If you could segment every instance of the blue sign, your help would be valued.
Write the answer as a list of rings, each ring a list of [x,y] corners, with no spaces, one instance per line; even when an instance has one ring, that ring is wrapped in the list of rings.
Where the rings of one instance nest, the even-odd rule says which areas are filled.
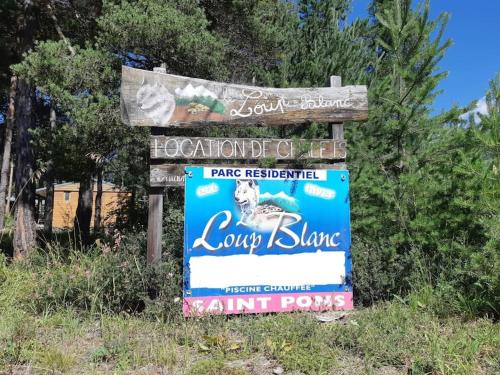
[[[184,257],[184,315],[207,313],[248,313],[305,310],[352,309],[352,295],[350,242],[349,177],[347,170],[299,170],[221,167],[186,167]]]

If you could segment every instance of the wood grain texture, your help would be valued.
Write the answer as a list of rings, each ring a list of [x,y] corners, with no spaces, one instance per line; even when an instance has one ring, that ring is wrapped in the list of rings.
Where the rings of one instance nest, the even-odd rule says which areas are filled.
[[[179,187],[183,188],[186,176],[184,169],[187,165],[185,164],[163,164],[159,165],[152,165],[150,168],[150,187]],[[334,164],[316,164],[308,167],[305,169],[325,169],[346,170],[346,163],[336,163]],[[207,167],[212,166],[242,168],[256,168],[259,166],[254,164],[248,165],[221,164],[215,165],[211,164],[209,165],[198,165]],[[297,169],[295,168],[290,168],[284,164],[278,164],[274,169]]]
[[[331,138],[334,140],[339,140],[344,139],[344,124],[342,123],[339,123],[335,124],[331,124]],[[341,87],[342,85],[342,80],[340,76],[330,76],[330,87]]]
[[[273,158],[277,160],[312,159],[340,160],[346,158],[346,140],[315,139],[311,140],[273,139],[251,138],[210,138],[194,137],[188,138],[182,137],[152,136],[150,144],[150,159],[188,159],[203,160],[207,159],[222,160],[260,160],[266,158]]]
[[[354,86],[319,88],[295,88],[281,89],[229,84],[136,69],[124,66],[122,70],[121,99],[121,115],[124,123],[136,126],[191,127],[211,125],[233,125],[242,126],[277,125],[315,121],[324,122],[362,121],[367,119],[368,113],[367,86]]]
[[[184,186],[185,176],[184,170],[185,164],[163,164],[159,165],[150,165],[150,187],[179,187]]]
[[[162,245],[161,241],[163,225],[163,188],[159,187],[151,187],[149,193],[148,222],[147,245],[147,263],[150,265],[156,265],[161,261]]]

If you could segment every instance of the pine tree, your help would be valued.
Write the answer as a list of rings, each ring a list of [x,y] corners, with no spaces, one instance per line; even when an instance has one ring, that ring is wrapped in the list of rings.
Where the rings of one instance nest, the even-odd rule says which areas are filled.
[[[18,122],[14,116],[16,112],[22,119],[21,130],[16,133],[27,138],[15,142],[24,149],[16,149],[18,159],[16,168],[19,202],[24,208],[15,212],[17,217],[21,212],[26,214],[24,219],[16,218],[16,236],[22,239],[17,243],[22,244],[23,249],[18,249],[18,254],[26,254],[35,244],[33,235],[23,234],[25,230],[30,232],[35,223],[28,224],[34,215],[34,205],[27,202],[33,200],[27,198],[24,193],[34,188],[34,182],[33,175],[19,176],[20,170],[29,173],[34,171],[34,165],[27,169],[27,164],[31,163],[31,156],[33,152],[31,147],[30,134],[35,123],[39,120],[34,102],[28,105],[27,100],[16,92],[17,88],[24,88],[24,77],[11,76],[10,66],[21,61],[23,57],[33,46],[35,40],[41,40],[57,36],[66,41],[66,46],[72,48],[66,37],[69,25],[76,26],[77,23],[79,28],[73,27],[70,31],[71,36],[78,36],[77,40],[92,30],[91,24],[95,16],[95,5],[99,1],[86,1],[82,3],[64,2],[57,2],[57,6],[52,0],[32,1],[8,0],[0,3],[0,14],[2,21],[0,28],[0,46],[2,58],[0,65],[0,100],[5,98],[6,82],[11,81],[9,98],[16,97],[14,103],[10,99],[9,112],[9,124],[6,128],[6,139],[9,140],[13,125]],[[0,228],[3,227],[5,213],[5,192],[8,178],[8,169],[10,158],[10,143],[5,141],[4,146],[2,170],[0,181]],[[35,111],[30,114],[22,113],[28,107]],[[22,90],[28,97],[34,100],[34,95]],[[17,109],[17,101],[24,103],[24,107]],[[20,180],[24,181],[24,185],[19,185]],[[64,19],[64,24],[60,24],[60,19]],[[31,91],[35,92],[35,87],[31,86]],[[24,123],[29,119],[31,124]],[[29,130],[23,131],[27,125]]]
[[[436,86],[446,73],[438,73],[438,64],[450,44],[442,39],[447,20],[446,14],[442,14],[435,20],[429,20],[429,1],[420,4],[413,11],[410,0],[390,0],[377,5],[376,21],[373,26],[374,46],[378,56],[369,78],[369,100],[370,106],[369,121],[361,126],[347,128],[347,137],[352,145],[350,150],[352,193],[353,254],[357,266],[358,288],[365,301],[386,296],[408,289],[411,284],[422,259],[419,255],[421,248],[411,227],[415,215],[414,192],[407,181],[418,171],[417,156],[424,144],[429,130],[431,104],[436,94]]]
[[[46,156],[45,160],[50,160],[54,165],[56,176],[69,180],[81,181],[81,191],[75,226],[85,244],[89,244],[92,206],[92,180],[96,167],[95,163],[90,156],[95,153],[108,154],[116,148],[121,135],[126,129],[119,121],[117,108],[118,104],[118,94],[119,61],[109,53],[91,48],[82,49],[77,46],[72,47],[74,55],[64,41],[39,43],[23,62],[14,67],[14,71],[21,76],[28,77],[38,86],[40,91],[51,98],[51,106],[56,106],[65,116],[61,116],[59,121],[61,125],[54,130],[49,125],[34,133],[42,155]]]
[[[36,246],[36,229],[34,217],[35,187],[33,179],[34,175],[34,157],[32,148],[30,144],[30,131],[35,125],[35,115],[33,110],[35,97],[35,88],[30,81],[21,76],[17,81],[15,106],[16,140],[16,149],[17,153],[16,164],[16,183],[18,199],[16,207],[14,237],[14,256],[17,258],[26,256]],[[36,10],[31,1],[21,1],[22,14],[18,20],[17,36],[19,41],[18,51],[25,53],[32,46],[37,28]]]
[[[131,133],[137,139],[141,139],[143,149],[147,151],[147,138],[142,136],[145,130],[126,128],[118,118],[120,62],[147,69],[165,63],[170,72],[204,78],[227,78],[227,71],[223,62],[228,52],[224,36],[237,35],[215,25],[209,30],[210,25],[197,1],[187,2],[144,0],[137,2],[105,3],[100,17],[96,19],[96,28],[92,34],[86,32],[87,43],[84,48],[72,42],[84,43],[82,39],[74,34],[75,30],[70,27],[72,21],[60,17],[64,12],[56,9],[57,34],[59,41],[40,42],[14,70],[18,74],[28,77],[38,86],[41,93],[50,97],[50,104],[58,113],[57,129],[51,128],[48,121],[35,134],[43,168],[54,165],[56,177],[81,181],[81,191],[75,224],[85,242],[89,239],[90,214],[92,207],[89,191],[92,177],[99,173],[100,168],[92,158],[96,155],[106,158],[115,154],[118,161],[128,151],[120,141],[127,138],[124,134]],[[247,6],[242,3],[229,12],[225,11],[223,16],[227,19],[236,18],[241,5],[245,10]],[[257,27],[254,16],[249,10],[239,18]],[[142,159],[142,171],[135,176],[135,181],[145,181],[146,159]],[[258,51],[253,53],[255,61],[262,61]],[[118,162],[107,166],[116,171]],[[209,16],[217,18],[218,11],[214,10]],[[259,3],[255,2],[251,9],[257,9]]]
[[[7,204],[6,199],[10,201],[11,197],[7,193],[8,180],[12,181],[11,171],[9,175],[9,168],[11,164],[11,150],[15,119],[15,106],[17,87],[17,77],[12,75],[7,105],[8,107],[6,115],[6,124],[5,128],[3,154],[0,175],[0,230],[4,228],[5,217],[9,214],[7,211]]]
[[[298,32],[299,36],[298,48],[291,59],[293,76],[300,80],[300,84],[306,86],[323,86],[328,83],[331,75],[341,76],[344,84],[363,84],[366,80],[366,74],[369,63],[372,57],[366,42],[368,30],[366,21],[356,20],[351,23],[347,22],[351,1],[347,0],[303,0],[298,2],[298,10],[300,19]]]
[[[123,61],[134,66],[150,70],[155,67],[165,64],[167,72],[196,77],[222,79],[228,75],[223,63],[224,51],[224,43],[221,38],[211,33],[208,29],[209,24],[203,11],[196,0],[179,1],[167,0],[138,0],[140,1],[106,2],[103,8],[101,16],[98,20],[99,33],[98,41],[104,48],[119,55]]]

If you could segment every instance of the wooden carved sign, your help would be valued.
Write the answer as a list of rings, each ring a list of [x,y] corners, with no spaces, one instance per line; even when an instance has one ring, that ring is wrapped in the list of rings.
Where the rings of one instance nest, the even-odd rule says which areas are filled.
[[[346,158],[346,141],[322,139],[306,140],[246,138],[211,138],[193,137],[189,138],[183,137],[151,136],[150,155],[151,159],[191,159],[202,160],[206,159],[223,160],[258,160],[266,158],[273,158],[277,160],[314,159],[321,159],[338,160]]]
[[[366,121],[368,114],[367,86],[353,86],[318,88],[295,88],[281,89],[229,84],[136,69],[123,66],[122,71],[121,100],[121,112],[123,123],[135,126],[166,127],[192,127],[210,124],[239,125],[278,125],[314,121],[321,122]]]
[[[150,187],[178,187],[183,188],[185,181],[185,167],[189,165],[181,164],[162,164],[158,165],[150,165]],[[334,164],[325,165],[321,164],[316,164],[306,167],[309,169],[322,169],[343,170],[347,170],[347,167],[345,163],[338,163]],[[279,164],[276,167],[280,172],[287,173],[291,171],[297,171],[298,174],[301,170],[290,169],[287,165]],[[224,164],[218,164],[220,168],[234,167],[236,165]],[[253,164],[243,166],[246,168],[258,169],[258,165]],[[215,167],[215,165],[202,164],[205,166],[210,166]],[[264,167],[262,170],[266,170]]]

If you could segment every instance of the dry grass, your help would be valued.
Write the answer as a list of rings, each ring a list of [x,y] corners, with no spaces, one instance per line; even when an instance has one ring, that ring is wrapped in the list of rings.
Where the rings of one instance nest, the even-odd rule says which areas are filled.
[[[433,289],[425,288],[403,300],[399,299],[356,311],[328,323],[321,323],[314,314],[303,313],[225,317],[219,316],[185,319],[177,312],[182,306],[170,303],[171,314],[163,314],[162,305],[138,315],[104,313],[104,309],[83,309],[68,303],[64,282],[71,282],[73,269],[64,264],[57,269],[57,262],[37,273],[29,268],[2,265],[0,269],[0,374],[194,374],[257,375],[270,374],[280,366],[286,374],[376,374],[383,375],[406,374],[439,374],[443,375],[500,374],[500,330],[497,322],[483,318],[471,319],[455,314],[446,313],[447,305]],[[52,272],[50,288],[56,284],[61,287],[61,296],[41,310],[39,304],[32,303],[34,296],[43,292],[39,275]],[[95,291],[82,286],[78,296]],[[96,262],[103,262],[98,256]]]
[[[117,373],[144,374],[218,374],[234,375],[271,373],[279,365],[289,374],[494,374],[498,371],[500,334],[497,324],[488,320],[462,321],[457,318],[439,319],[428,312],[415,310],[400,301],[353,313],[336,323],[321,323],[310,314],[291,314],[226,318],[217,317],[169,322],[153,322],[136,317],[103,315],[97,318],[84,318],[70,311],[60,312],[47,316],[16,315],[14,311],[0,313],[0,356],[2,373],[65,374]]]

